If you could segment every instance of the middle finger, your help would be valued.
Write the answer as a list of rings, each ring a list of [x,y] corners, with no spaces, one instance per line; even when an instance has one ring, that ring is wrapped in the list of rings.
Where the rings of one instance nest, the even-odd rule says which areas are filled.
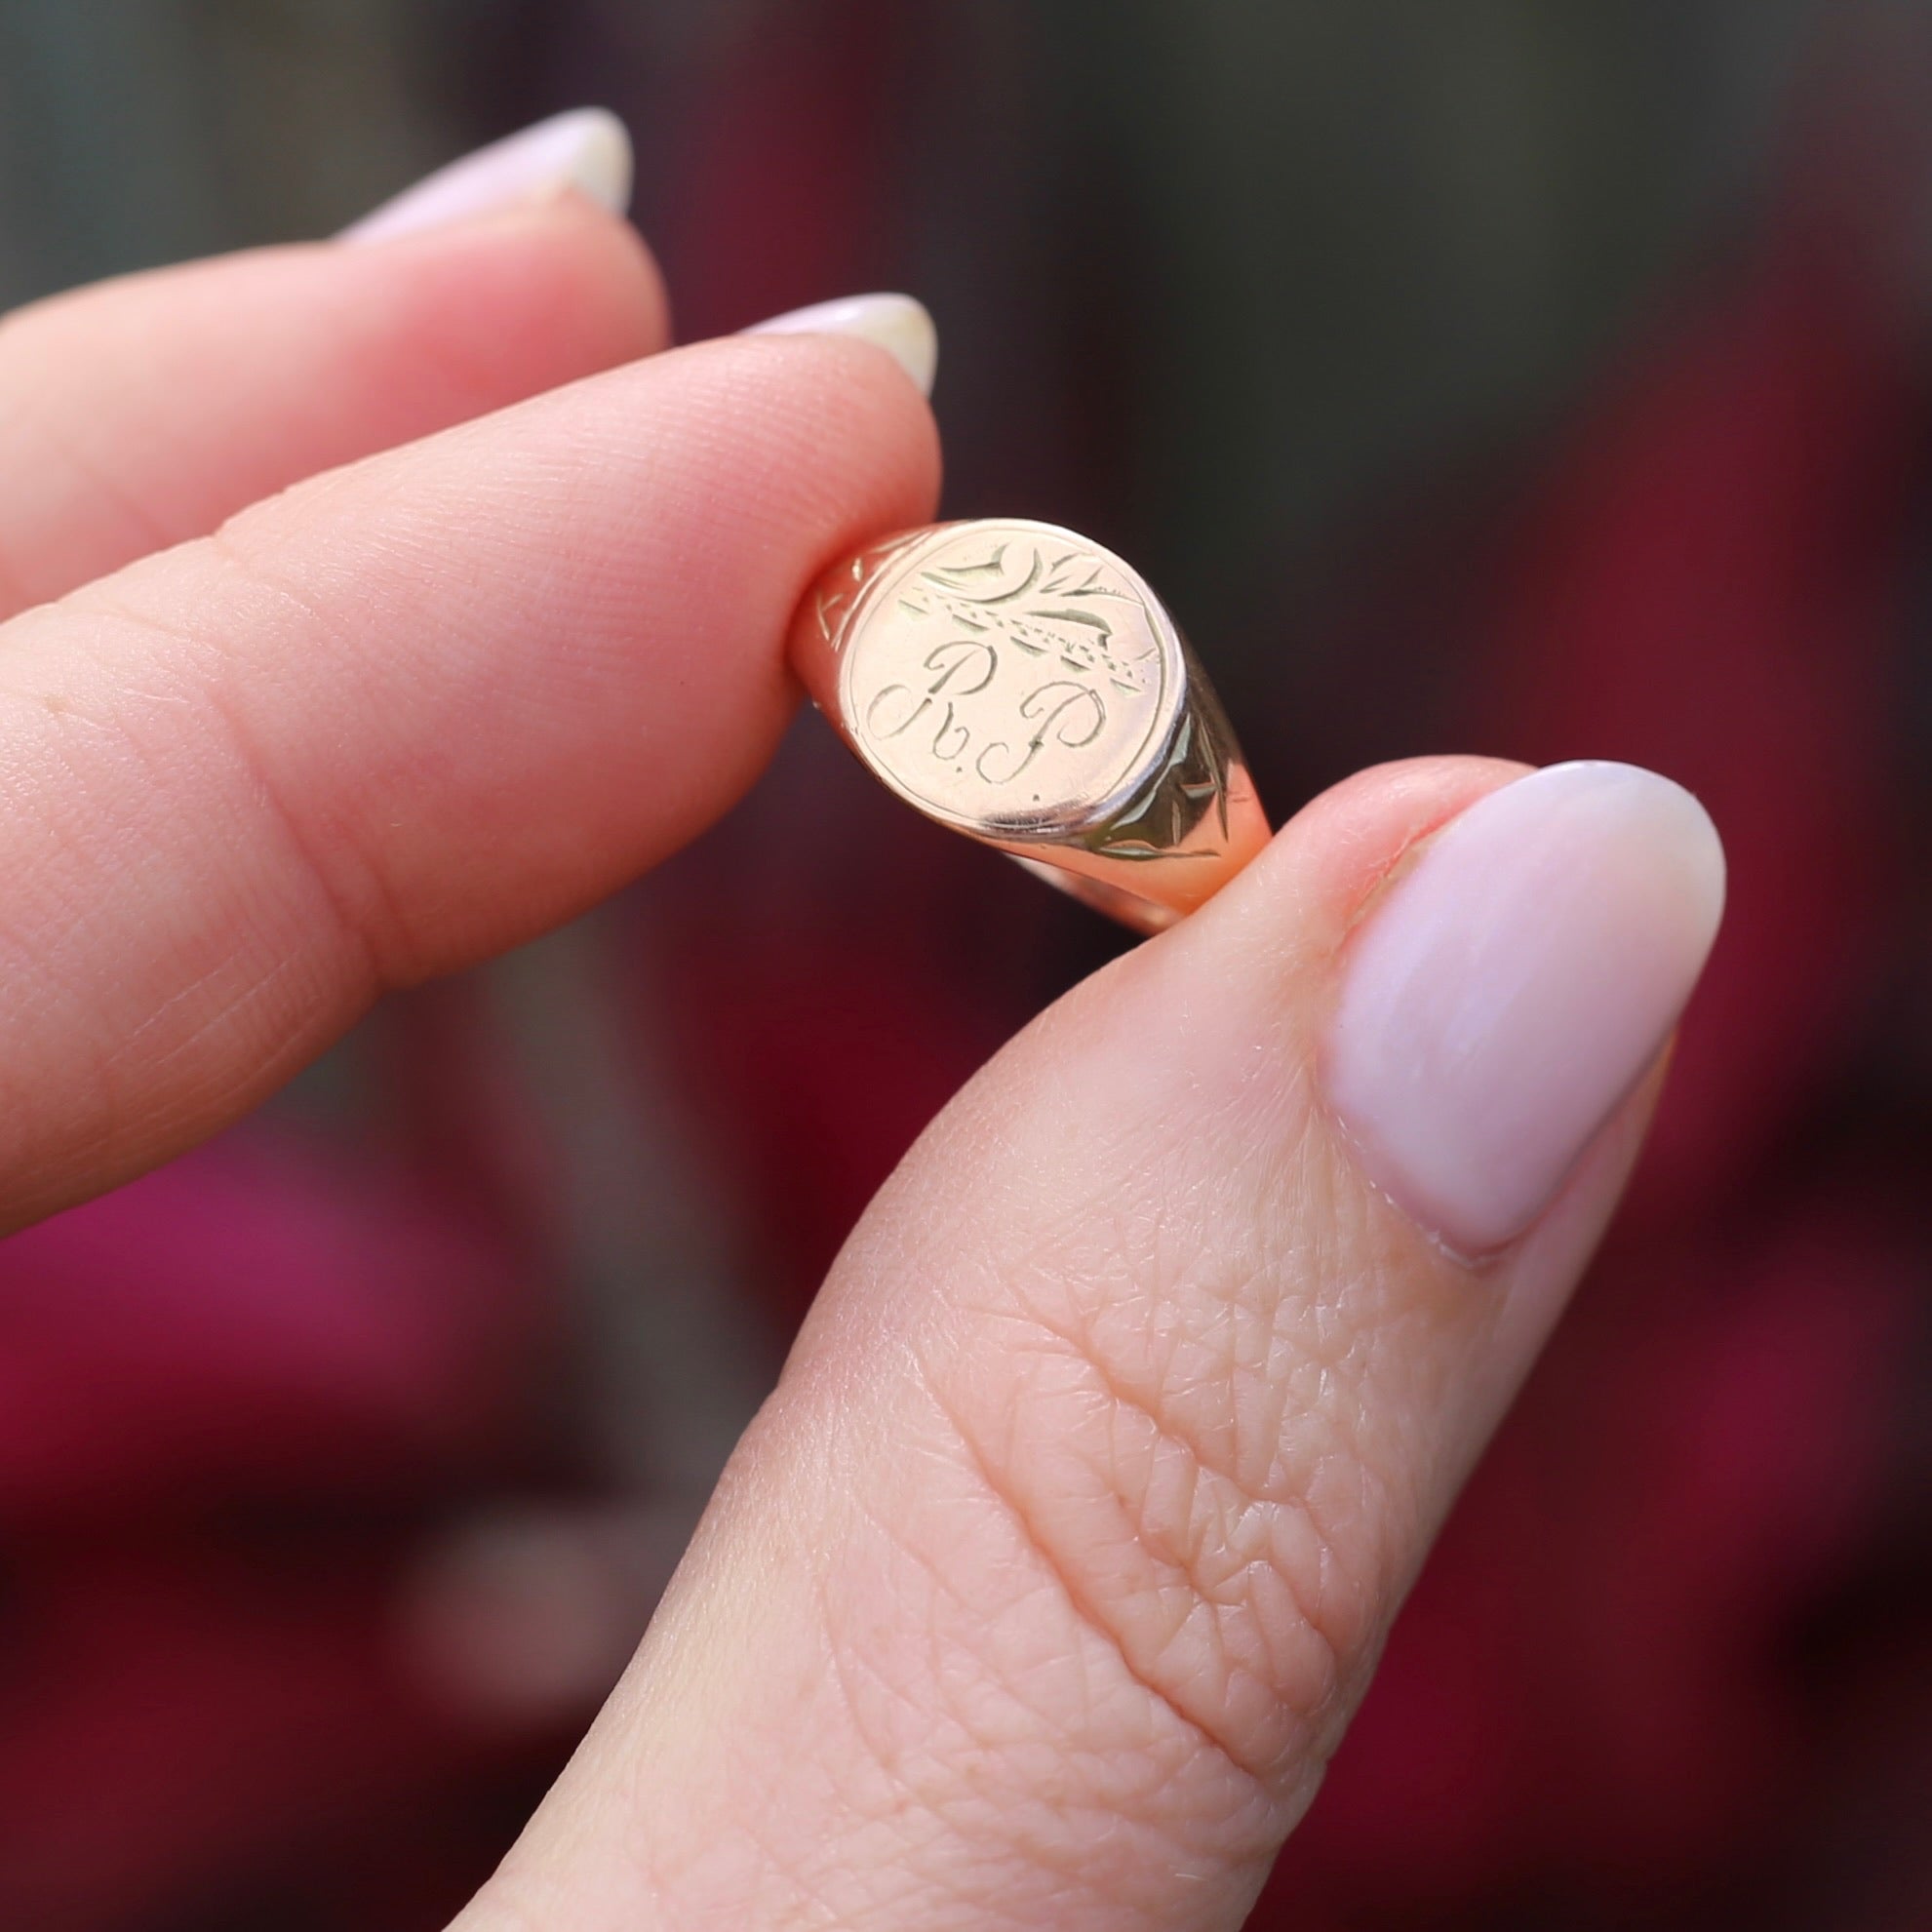
[[[126,278],[26,307],[0,323],[0,617],[50,600],[152,552],[207,533],[244,507],[322,470],[372,454],[662,348],[669,337],[666,306],[656,267],[633,228],[581,196],[571,194],[378,245],[321,244],[258,251]]]

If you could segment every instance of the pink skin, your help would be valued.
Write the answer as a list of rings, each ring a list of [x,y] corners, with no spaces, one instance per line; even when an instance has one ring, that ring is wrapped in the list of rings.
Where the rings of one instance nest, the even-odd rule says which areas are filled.
[[[0,945],[23,991],[0,1018],[7,1089],[37,1096],[0,1125],[0,1225],[27,1219],[148,1165],[232,1118],[335,1037],[378,994],[515,943],[582,909],[696,834],[755,777],[795,702],[778,644],[794,602],[830,552],[930,511],[937,476],[930,417],[895,364],[873,347],[818,337],[719,342],[650,358],[306,485],[235,517],[215,540],[184,545],[13,619],[0,642],[0,870],[11,882]]]
[[[630,1676],[463,1932],[557,1923],[616,1932],[650,1900],[652,1925],[787,1925],[805,1899],[839,1926],[1235,1927],[1319,1782],[1427,1543],[1597,1242],[1647,1123],[1655,1075],[1611,1116],[1527,1234],[1477,1269],[1457,1259],[1366,1179],[1320,1086],[1318,1053],[1349,966],[1349,936],[1398,864],[1430,865],[1427,839],[1521,769],[1441,758],[1368,771],[1305,808],[1253,866],[1198,915],[1095,975],[1007,1046],[932,1126],[875,1203],[832,1273],[779,1389],[743,1446]],[[678,1833],[649,1823],[659,1799],[676,1806]]]
[[[1698,968],[1696,884],[1629,814],[1559,850],[1497,835],[1447,890],[1427,882],[1519,767],[1446,758],[1370,771],[1313,804],[1204,911],[1098,974],[1013,1042],[933,1125],[852,1237],[777,1392],[743,1447],[627,1679],[466,1928],[862,1926],[1234,1927],[1320,1779],[1430,1536],[1590,1253],[1642,1133],[1661,1045]],[[845,550],[933,511],[937,443],[915,384],[877,346],[808,335],[713,343],[589,374],[662,341],[655,283],[616,221],[572,200],[371,248],[280,253],[98,291],[0,334],[0,414],[85,454],[48,504],[0,486],[0,541],[27,609],[0,634],[0,947],[10,997],[0,1015],[0,1222],[15,1225],[134,1174],[231,1120],[347,1025],[382,987],[455,968],[567,918],[689,839],[753,780],[795,701],[779,644],[799,590]],[[1479,874],[1508,904],[1522,865],[1619,881],[1609,932],[1648,1003],[1605,1018],[1631,972],[1565,1010],[1549,975],[1606,943],[1596,893],[1534,895],[1560,932],[1510,950],[1533,967],[1529,1003],[1444,995],[1458,915]],[[1521,1093],[1568,1137],[1541,1168],[1501,1141],[1471,1181],[1437,1158],[1470,1095]],[[1399,1088],[1443,1043],[1442,1012],[1473,1025],[1490,1087]],[[102,345],[137,340],[152,353],[99,386]],[[1597,1044],[1561,1065],[1538,1045],[1571,1028]],[[246,511],[250,497],[344,460],[353,464]],[[1451,1251],[1472,1230],[1494,1249],[1474,1266]]]
[[[229,516],[295,482],[659,350],[668,342],[668,315],[657,269],[634,232],[575,199],[437,230],[368,252],[310,245],[257,251],[88,288],[7,317],[0,417],[10,460],[0,472],[0,616],[62,594],[158,549],[210,532]]]

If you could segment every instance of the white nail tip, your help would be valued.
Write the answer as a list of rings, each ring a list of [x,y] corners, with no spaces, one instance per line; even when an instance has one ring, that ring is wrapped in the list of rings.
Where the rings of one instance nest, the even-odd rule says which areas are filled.
[[[613,215],[623,215],[629,211],[634,186],[635,161],[633,142],[623,122],[611,110],[588,107],[564,118],[576,124],[574,161],[569,176],[569,184]]]
[[[1475,1253],[1513,1238],[1543,1210],[1591,1138],[1654,1060],[1697,980],[1720,921],[1725,887],[1722,847],[1706,811],[1681,786],[1637,768],[1604,762],[1549,767],[1487,797],[1448,824],[1369,917],[1351,947],[1323,1062],[1328,1096],[1375,1181],[1456,1248]]]
[[[936,327],[922,303],[903,294],[882,293],[842,297],[791,311],[752,326],[745,334],[837,334],[868,341],[891,354],[922,393],[929,397],[935,379],[938,350]]]
[[[628,209],[633,179],[633,147],[623,123],[607,109],[587,108],[560,114],[461,158],[423,179],[344,231],[342,239],[358,243],[391,240],[574,190],[615,215]]]

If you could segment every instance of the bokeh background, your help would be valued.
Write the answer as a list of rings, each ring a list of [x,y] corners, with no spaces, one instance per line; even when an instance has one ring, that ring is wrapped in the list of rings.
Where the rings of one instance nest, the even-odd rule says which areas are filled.
[[[1731,847],[1733,908],[1629,1209],[1401,1622],[1377,1689],[1254,1921],[1303,1932],[1783,1927],[1876,1932],[1932,1924],[1932,5],[1875,0],[0,0],[0,302],[177,256],[333,229],[452,153],[565,105],[608,101],[639,138],[638,218],[663,258],[688,337],[854,289],[908,288],[939,316],[949,508],[1068,521],[1126,553],[1161,588],[1209,660],[1277,812],[1364,762],[1431,749],[1637,759],[1695,787]],[[620,1667],[714,1476],[846,1230],[913,1134],[997,1042],[1123,941],[1093,917],[896,808],[807,719],[761,788],[701,848],[573,927],[485,971],[392,1002],[256,1121],[191,1159],[0,1248],[0,1926],[41,1932],[409,1932],[437,1925],[490,1868]]]

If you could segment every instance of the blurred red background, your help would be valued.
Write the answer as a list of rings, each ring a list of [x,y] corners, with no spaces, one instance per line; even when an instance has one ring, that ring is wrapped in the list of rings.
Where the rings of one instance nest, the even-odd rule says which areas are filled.
[[[1883,1929],[1932,1924],[1932,1436],[1927,1216],[1932,537],[1932,8],[1878,0],[1257,9],[1226,0],[394,3],[95,10],[18,0],[0,25],[0,297],[190,252],[338,224],[428,163],[560,105],[608,100],[639,136],[639,220],[664,259],[687,336],[851,289],[907,287],[938,314],[950,511],[1049,516],[1122,549],[1160,586],[1211,665],[1277,813],[1363,762],[1430,749],[1636,759],[1698,790],[1731,850],[1732,910],[1632,1200],[1576,1308],[1442,1540],[1362,1716],[1254,1920],[1302,1932],[1631,1926]],[[703,848],[579,926],[486,972],[392,1003],[256,1122],[187,1161],[0,1248],[0,1924],[66,1932],[431,1927],[488,1872],[621,1665],[719,1466],[844,1233],[912,1136],[1000,1039],[1123,941],[1089,915],[894,808],[808,719],[759,791]]]

